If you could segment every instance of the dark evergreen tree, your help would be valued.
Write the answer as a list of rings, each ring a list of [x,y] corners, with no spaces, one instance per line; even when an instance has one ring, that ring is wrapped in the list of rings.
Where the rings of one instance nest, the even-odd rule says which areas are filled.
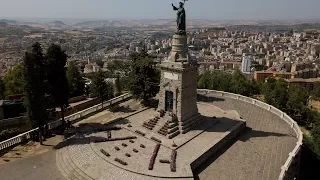
[[[4,94],[5,90],[5,86],[3,81],[1,77],[0,80],[0,99],[4,99],[5,98]]]
[[[120,96],[122,93],[122,89],[119,75],[118,73],[115,80],[115,96]]]
[[[74,61],[69,61],[69,64],[67,70],[67,77],[69,88],[70,97],[74,97],[83,95],[84,93],[85,83],[82,76],[78,70],[78,69]]]
[[[68,81],[66,75],[66,71],[65,67],[67,60],[67,54],[63,51],[59,45],[51,44],[47,51],[46,56],[46,60],[47,86],[49,95],[52,96],[54,103],[54,107],[60,107],[61,111],[62,121],[64,124],[64,115],[65,109],[68,105],[69,94],[69,90]]]
[[[41,47],[39,43],[33,44],[31,52],[26,52],[24,59],[24,68],[23,73],[24,71],[25,85],[25,106],[27,110],[27,116],[31,123],[33,127],[39,127],[39,136],[40,144],[42,144],[42,137],[44,130],[44,126],[46,123],[47,117],[46,112],[45,89],[45,71],[44,58]]]
[[[312,98],[316,100],[320,100],[320,82],[316,82],[315,84],[314,82],[314,86],[312,91],[311,92]]]
[[[156,68],[156,64],[148,55],[145,51],[140,52],[142,53],[135,53],[131,55],[132,61],[132,68],[130,76],[130,91],[136,99],[138,99],[142,100],[142,104],[144,105],[148,105],[149,103],[150,98],[154,97],[158,92],[159,90],[160,77],[160,73]]]

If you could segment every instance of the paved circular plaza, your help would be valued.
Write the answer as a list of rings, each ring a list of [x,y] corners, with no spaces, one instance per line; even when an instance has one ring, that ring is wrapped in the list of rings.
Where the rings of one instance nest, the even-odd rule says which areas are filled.
[[[247,128],[232,144],[203,164],[192,173],[200,179],[220,179],[224,180],[235,179],[278,179],[282,167],[288,157],[288,155],[294,148],[297,141],[296,134],[288,124],[275,114],[249,103],[225,97],[216,96],[203,99],[205,104],[214,106],[228,112],[228,110],[236,110],[245,121],[246,119]],[[10,163],[0,165],[0,174],[5,179],[25,179],[29,180],[36,178],[52,180],[63,179],[150,179],[150,176],[141,175],[128,170],[124,170],[113,164],[108,162],[100,151],[102,144],[89,144],[88,139],[84,138],[81,141],[77,140],[70,140],[66,146],[57,150],[52,150],[46,153],[29,157]],[[169,170],[171,165],[166,165],[165,169]],[[18,167],[20,173],[14,173]],[[92,135],[103,136],[98,133]],[[153,179],[165,179],[161,178],[153,177]],[[187,177],[183,179],[194,179]],[[126,143],[131,146],[129,141]],[[169,158],[170,154],[165,158]],[[108,134],[103,135],[108,137]]]

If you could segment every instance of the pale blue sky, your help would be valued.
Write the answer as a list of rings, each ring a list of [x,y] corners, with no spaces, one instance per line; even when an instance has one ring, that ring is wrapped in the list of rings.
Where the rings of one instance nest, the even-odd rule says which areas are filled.
[[[175,18],[175,14],[171,8],[171,3],[177,4],[180,0],[0,0],[0,18],[87,18],[110,19],[158,19]],[[320,19],[320,0],[190,0],[186,3],[187,15],[188,19],[201,19],[224,20],[273,20]]]

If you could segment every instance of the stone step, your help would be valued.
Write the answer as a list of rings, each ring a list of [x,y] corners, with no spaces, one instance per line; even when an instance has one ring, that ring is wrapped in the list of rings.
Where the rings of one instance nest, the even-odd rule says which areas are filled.
[[[93,179],[88,176],[81,170],[75,165],[70,157],[69,151],[68,147],[66,147],[60,150],[62,150],[62,162],[64,162],[65,163],[66,171],[69,172],[68,174],[71,179],[78,180],[91,180]]]
[[[61,173],[63,176],[64,177],[68,180],[72,180],[69,178],[68,172],[67,174],[65,164],[63,161],[61,157],[62,157],[61,150],[57,150],[56,153],[56,162],[58,169]]]
[[[180,132],[178,128],[177,130],[167,135],[168,138],[171,139],[175,137],[180,134]]]
[[[94,180],[90,177],[84,172],[73,162],[69,153],[70,153],[70,152],[69,148],[67,151],[68,155],[66,156],[68,161],[71,166],[80,176],[79,175],[80,179],[85,180]]]
[[[66,151],[66,148],[68,147],[65,147],[61,149],[61,158],[63,166],[64,169],[67,174],[68,178],[72,180],[83,180],[79,178],[75,171],[76,170],[73,170],[66,157],[66,155],[68,155]]]

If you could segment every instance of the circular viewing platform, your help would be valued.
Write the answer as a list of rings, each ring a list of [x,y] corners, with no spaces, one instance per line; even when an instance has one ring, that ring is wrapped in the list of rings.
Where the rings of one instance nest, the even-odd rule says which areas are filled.
[[[122,127],[122,131],[112,131],[86,134],[70,139],[69,144],[57,151],[57,164],[60,171],[67,179],[153,179],[193,179],[196,175],[200,179],[234,179],[234,177],[241,179],[291,179],[296,176],[296,169],[299,165],[300,149],[302,142],[302,134],[298,126],[291,118],[281,111],[269,105],[254,99],[231,93],[198,89],[198,105],[199,111],[203,116],[212,117],[215,113],[218,122],[208,121],[211,127],[202,129],[203,125],[197,127],[189,134],[177,136],[175,141],[176,147],[172,147],[172,141],[162,137],[154,131],[162,126],[158,124],[154,126],[155,130],[149,131],[140,126],[145,119],[153,116],[154,110],[150,109],[141,111],[113,123]],[[94,143],[94,141],[112,134],[111,138],[126,137],[138,137],[131,140]],[[228,141],[218,152],[204,158],[201,154],[205,154],[217,146],[218,142]],[[241,130],[241,134],[236,134],[231,142],[227,135],[239,129],[237,124],[243,120],[246,124]],[[158,149],[154,164],[150,166],[155,170],[148,170],[149,162],[157,148],[157,144],[161,144]],[[176,158],[175,171],[172,171],[172,158],[175,150]],[[167,161],[168,164],[158,162],[161,160]],[[136,134],[137,130],[144,135]]]

